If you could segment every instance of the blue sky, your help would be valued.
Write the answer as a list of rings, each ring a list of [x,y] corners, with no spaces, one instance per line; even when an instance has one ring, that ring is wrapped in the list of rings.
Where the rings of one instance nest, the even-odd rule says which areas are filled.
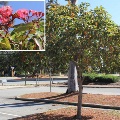
[[[120,0],[77,0],[77,4],[80,4],[82,2],[86,2],[90,3],[90,9],[92,9],[96,7],[97,6],[98,6],[102,5],[106,10],[112,17],[112,20],[116,22],[114,23],[118,23],[116,24],[120,25]],[[58,4],[59,2],[61,5],[65,5],[68,3],[64,0],[58,0]]]
[[[102,5],[108,12],[112,17],[112,20],[119,25],[120,25],[120,0],[106,0],[108,1],[104,0],[77,0],[77,4],[80,4],[82,2],[86,2],[90,3],[90,7],[88,8],[92,9],[96,7],[97,6],[98,6]],[[14,10],[15,11],[22,8],[31,9],[39,11],[43,11],[44,13],[44,1],[40,0],[42,1],[31,1],[27,0],[25,1],[9,1],[8,5],[12,6]],[[67,3],[67,1],[63,0],[58,0],[58,4],[59,3],[62,5],[66,5]],[[45,0],[47,1],[49,0]]]
[[[8,1],[8,5],[12,7],[13,8],[13,12],[17,11],[19,9],[24,9],[22,8],[26,9],[31,10],[29,9],[35,10],[40,12],[40,11],[44,12],[44,3],[46,2],[42,1]],[[23,21],[19,20],[16,19],[15,22],[15,24],[17,24]]]

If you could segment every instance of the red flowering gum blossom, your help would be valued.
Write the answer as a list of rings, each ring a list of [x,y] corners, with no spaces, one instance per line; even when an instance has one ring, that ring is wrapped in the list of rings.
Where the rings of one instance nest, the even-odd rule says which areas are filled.
[[[25,20],[28,18],[29,11],[26,9],[21,9],[17,11],[16,14],[17,16],[15,17],[19,17],[17,18]]]
[[[16,14],[16,18],[21,19],[25,21],[27,21],[31,19],[32,18],[36,18],[34,17],[40,18],[44,16],[44,13],[35,11],[33,10],[31,10],[21,9],[17,11]]]
[[[12,9],[10,6],[4,6],[0,8],[0,23],[3,24],[4,24],[10,21],[10,18],[12,15],[13,10]]]
[[[33,10],[22,9],[15,11],[17,12],[13,14],[12,12],[13,12],[12,8],[9,6],[4,6],[0,8],[0,24],[3,25],[7,25],[9,28],[12,24],[14,19],[17,18],[23,20],[25,22],[26,22],[30,21],[34,19],[38,19],[44,16],[44,13],[35,11]]]
[[[35,11],[33,10],[29,10],[29,14],[32,13],[32,16],[36,16],[36,17],[40,18],[44,16],[44,13]]]

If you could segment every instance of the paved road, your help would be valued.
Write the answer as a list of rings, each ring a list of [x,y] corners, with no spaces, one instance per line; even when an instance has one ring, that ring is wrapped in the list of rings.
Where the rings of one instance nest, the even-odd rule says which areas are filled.
[[[0,120],[7,120],[13,118],[14,118],[31,114],[43,112],[48,110],[49,109],[54,109],[58,108],[65,107],[64,105],[55,105],[55,106],[52,104],[38,103],[28,102],[16,100],[13,98],[19,95],[30,93],[47,92],[51,91],[49,87],[44,87],[40,86],[38,87],[28,87],[18,88],[2,89],[0,91]],[[83,93],[102,94],[115,95],[120,95],[120,88],[84,88],[83,91]],[[52,87],[52,92],[66,92],[67,88],[68,87]],[[14,84],[19,82],[11,82],[11,84],[14,83]],[[6,86],[0,86],[0,88],[4,87]],[[34,82],[36,81],[32,81],[30,82]],[[49,82],[48,80],[47,82]],[[7,84],[9,84],[8,82]]]
[[[105,94],[108,95],[106,94],[111,95],[120,95],[120,88],[84,88],[83,91],[83,93],[87,93],[98,94]],[[17,86],[15,85],[24,86],[25,82],[24,81],[18,80],[8,80],[8,82],[3,84],[6,85],[12,85]],[[49,79],[41,79],[41,80],[37,82],[39,84],[49,84],[50,83]],[[27,81],[26,83],[29,85],[35,85],[36,83],[35,78],[34,80]],[[66,82],[67,80],[66,79],[64,80],[65,79],[61,80],[56,79],[53,81],[55,83],[60,82],[58,83],[62,82]],[[62,90],[60,86],[60,91],[63,92],[64,92],[68,89],[65,87],[62,88]],[[49,87],[47,87],[48,92],[49,91]],[[53,89],[58,89],[59,91],[59,88],[55,88]]]
[[[4,83],[4,85],[25,85],[25,81],[11,81],[13,82],[8,81],[7,83]],[[37,81],[37,84],[49,84],[51,82],[48,80],[44,81]],[[26,84],[29,85],[36,85],[36,81],[26,81]],[[54,80],[53,83],[57,83],[60,82],[58,83],[66,82],[66,80],[59,80],[61,81],[57,80]]]
[[[7,80],[7,82],[3,83],[3,85],[24,85],[25,83],[25,79],[23,78],[13,77],[15,78],[11,77],[0,77],[0,80]],[[49,84],[50,83],[50,79],[48,78],[42,78],[38,79],[32,78],[28,78],[26,82],[26,84],[30,84],[35,85],[36,83],[39,84]],[[51,82],[55,83],[60,82],[58,83],[65,82],[67,81],[67,78],[54,78],[54,80],[53,78]],[[2,86],[2,83],[0,83],[1,84]]]
[[[48,110],[59,108],[65,107],[65,105],[58,105],[50,104],[46,104],[42,102],[40,103],[28,102],[16,100],[14,98],[15,96],[28,93],[34,93],[42,91],[48,91],[48,89],[41,87],[33,87],[31,88],[18,88],[6,89],[0,90],[0,120],[7,120],[13,118],[24,116],[31,114],[44,112]]]

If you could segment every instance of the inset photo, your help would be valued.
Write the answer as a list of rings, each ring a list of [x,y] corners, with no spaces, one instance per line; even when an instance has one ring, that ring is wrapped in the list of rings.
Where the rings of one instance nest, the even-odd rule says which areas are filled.
[[[45,41],[46,43],[45,36],[45,1],[43,0],[39,0],[41,1],[0,1],[0,51],[8,50],[13,51],[44,51],[45,49]]]

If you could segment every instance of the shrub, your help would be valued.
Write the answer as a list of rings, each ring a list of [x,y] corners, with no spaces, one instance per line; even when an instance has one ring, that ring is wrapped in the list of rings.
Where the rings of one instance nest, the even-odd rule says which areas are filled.
[[[87,73],[83,74],[84,78],[84,82],[89,82],[87,83],[94,82],[99,82],[110,83],[114,83],[120,80],[120,78],[118,76],[108,75],[103,74],[89,73],[85,74]]]

